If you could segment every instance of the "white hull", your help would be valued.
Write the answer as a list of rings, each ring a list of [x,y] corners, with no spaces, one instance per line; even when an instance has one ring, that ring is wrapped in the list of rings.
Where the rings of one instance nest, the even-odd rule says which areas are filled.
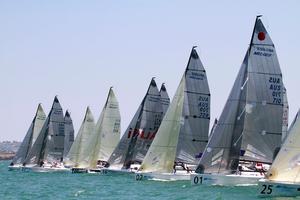
[[[21,171],[23,166],[21,165],[15,165],[13,166],[8,166],[8,170],[11,171]]]
[[[123,169],[116,169],[106,168],[102,168],[101,170],[101,174],[106,175],[121,175],[134,174],[135,171]]]
[[[185,171],[181,173],[163,173],[147,172],[149,173],[137,172],[135,174],[135,180],[139,181],[146,180],[166,181],[189,181],[190,179],[190,174]]]
[[[259,179],[263,178],[263,176],[261,175],[234,175],[236,174],[232,175],[212,174],[192,174],[190,179],[192,185],[214,185],[233,186],[240,186],[257,185]]]
[[[50,168],[52,167],[43,167],[33,166],[31,167],[22,167],[22,171],[29,172],[61,172],[65,173],[66,172],[70,172],[70,169],[61,167],[60,168],[54,167]]]
[[[263,197],[267,197],[280,196],[289,197],[300,196],[300,184],[296,184],[284,182],[280,182],[270,181],[265,179],[261,179],[258,183],[258,196]]]

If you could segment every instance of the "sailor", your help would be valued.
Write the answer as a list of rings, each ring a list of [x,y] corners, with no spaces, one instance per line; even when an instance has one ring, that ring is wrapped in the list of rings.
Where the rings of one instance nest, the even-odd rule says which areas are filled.
[[[174,162],[173,168],[173,172],[175,175],[176,171],[176,162]]]
[[[40,167],[43,167],[44,165],[44,161],[42,159],[40,162]]]

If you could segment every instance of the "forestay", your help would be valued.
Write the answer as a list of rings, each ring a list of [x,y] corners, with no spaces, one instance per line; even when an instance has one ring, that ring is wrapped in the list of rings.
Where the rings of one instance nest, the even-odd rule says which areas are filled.
[[[34,143],[40,132],[46,119],[46,116],[41,105],[42,104],[39,104],[34,118],[24,139],[23,140],[12,162],[15,164],[22,164],[25,160],[26,157]]]
[[[198,167],[197,173],[222,173],[229,174],[236,171],[240,160],[264,162],[271,163],[281,144],[283,116],[283,88],[282,77],[274,45],[261,20],[257,17],[252,37],[251,42],[233,87],[224,108],[219,121],[211,137]]]
[[[201,156],[208,139],[208,132],[210,116],[210,96],[206,74],[198,55],[195,49],[193,47],[186,70],[181,80],[171,104],[170,105],[154,140],[140,168],[141,171],[146,172],[152,172],[169,173],[173,171],[174,162],[182,162],[188,164],[196,164]]]
[[[153,78],[149,86],[146,94],[143,100],[134,116],[127,129],[123,135],[120,141],[108,161],[112,168],[129,168],[132,163],[137,162],[142,162],[143,159],[160,125],[163,115],[163,109],[161,103],[160,95],[154,78]]]
[[[96,168],[98,160],[104,161],[108,160],[119,141],[120,137],[120,126],[121,118],[119,108],[119,104],[115,95],[112,88],[110,88],[106,103],[101,113],[95,129],[95,134],[91,137],[89,145],[90,150],[89,163],[89,168]]]
[[[32,147],[25,161],[26,164],[40,164],[41,161],[58,162],[62,161],[63,157],[64,147],[64,120],[63,111],[61,106],[56,96],[55,98],[52,107],[48,116],[42,128],[40,133]]]
[[[90,153],[88,148],[90,144],[89,143],[90,136],[91,138],[93,133],[94,135],[95,127],[94,118],[91,112],[89,107],[87,107],[84,119],[81,125],[77,135],[65,160],[65,164],[66,166],[70,166],[78,168],[87,168],[88,166],[88,156]]]

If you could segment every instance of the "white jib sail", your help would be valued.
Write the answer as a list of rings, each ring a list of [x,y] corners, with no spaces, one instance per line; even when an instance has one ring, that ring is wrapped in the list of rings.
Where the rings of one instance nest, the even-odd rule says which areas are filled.
[[[289,131],[287,138],[286,138],[284,143],[274,161],[271,167],[266,176],[269,180],[296,183],[300,184],[300,119],[296,117],[295,122],[292,127]]]
[[[65,161],[65,165],[70,166],[72,166],[78,168],[84,168],[88,167],[88,159],[87,161],[88,153],[89,142],[90,140],[89,139],[94,132],[95,127],[94,118],[88,106],[86,112],[86,113],[83,121],[76,137],[75,141],[74,141],[68,154]]]
[[[94,168],[97,166],[97,161],[99,160],[103,161],[107,161],[111,155],[118,143],[120,138],[120,126],[121,118],[119,108],[119,104],[115,95],[111,87],[110,89],[107,100],[105,105],[102,111],[96,126],[95,133],[91,138],[90,149],[91,147],[89,162],[89,167]]]
[[[141,165],[140,170],[144,172],[160,172],[162,173],[167,172],[172,172],[173,167],[176,155],[176,152],[181,124],[183,121],[182,114],[184,97],[185,79],[184,75],[173,99],[169,107],[154,139]]]

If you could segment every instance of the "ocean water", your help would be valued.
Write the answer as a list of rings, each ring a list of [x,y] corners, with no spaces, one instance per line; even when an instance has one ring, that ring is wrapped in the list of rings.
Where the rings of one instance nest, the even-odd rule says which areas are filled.
[[[232,187],[210,186],[193,186],[188,182],[184,182],[140,181],[135,181],[134,176],[124,175],[120,175],[110,176],[106,175],[86,174],[56,173],[41,173],[9,171],[7,167],[10,161],[0,161],[0,200],[13,199],[35,200],[36,199],[40,200],[79,199],[114,199],[137,200],[142,199],[159,200],[163,199],[178,200],[184,199],[211,200],[240,200],[263,199],[256,197],[256,186],[246,187]],[[296,198],[272,198],[278,200],[288,200]]]

